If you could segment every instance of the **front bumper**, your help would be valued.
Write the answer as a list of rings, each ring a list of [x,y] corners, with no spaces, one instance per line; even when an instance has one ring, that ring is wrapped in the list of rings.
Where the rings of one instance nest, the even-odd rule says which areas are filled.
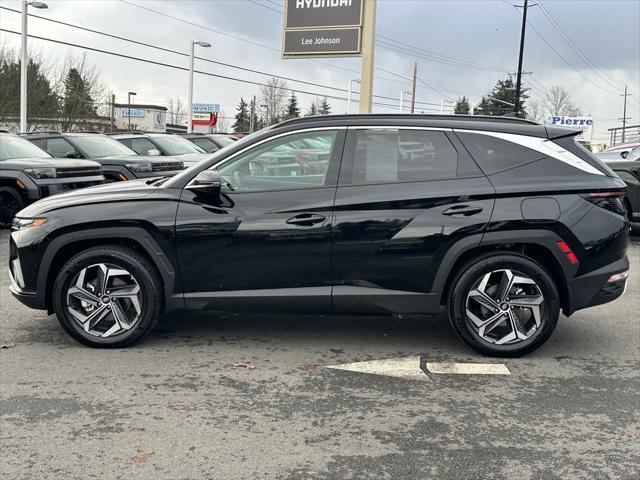
[[[610,302],[620,297],[625,292],[627,279],[617,280],[619,281],[608,282],[612,275],[618,274],[629,270],[629,262],[626,256],[614,262],[590,273],[577,277],[570,281],[568,286],[571,300],[569,310],[564,312],[567,316],[577,310],[578,310]]]

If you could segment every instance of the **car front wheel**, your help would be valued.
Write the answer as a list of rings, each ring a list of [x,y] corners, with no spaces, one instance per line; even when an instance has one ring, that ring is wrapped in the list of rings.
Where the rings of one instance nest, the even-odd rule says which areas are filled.
[[[63,328],[76,340],[86,345],[106,348],[127,346],[139,340],[151,331],[158,323],[161,311],[162,285],[156,269],[147,258],[130,248],[117,246],[102,246],[92,248],[82,252],[70,259],[62,268],[55,281],[53,292],[54,310]]]
[[[466,343],[476,350],[487,355],[503,357],[517,357],[535,350],[547,340],[555,328],[559,315],[559,300],[557,288],[553,280],[543,267],[530,258],[514,254],[496,254],[476,259],[465,266],[458,274],[453,283],[449,296],[449,315],[453,328]]]

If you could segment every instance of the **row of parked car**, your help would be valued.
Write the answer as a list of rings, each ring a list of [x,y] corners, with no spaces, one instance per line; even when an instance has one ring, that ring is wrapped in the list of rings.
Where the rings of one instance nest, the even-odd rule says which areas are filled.
[[[43,132],[14,135],[0,130],[0,229],[9,227],[15,214],[27,205],[49,195],[109,182],[172,176],[203,159],[209,158],[211,153],[237,140],[236,136],[217,134],[191,134],[183,136],[170,134],[152,134],[132,132],[108,135],[92,132],[67,133],[53,132]]]
[[[596,157],[607,164],[627,185],[627,189],[625,199],[625,206],[629,220],[636,223],[640,222],[640,143],[636,142],[613,147],[603,152],[596,154]]]

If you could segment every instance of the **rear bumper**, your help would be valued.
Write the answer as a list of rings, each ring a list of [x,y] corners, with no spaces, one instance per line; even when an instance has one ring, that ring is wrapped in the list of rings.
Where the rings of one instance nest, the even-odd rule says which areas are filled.
[[[571,300],[569,308],[564,313],[568,315],[578,310],[610,302],[618,298],[625,292],[627,279],[612,282],[608,282],[611,276],[629,270],[629,262],[626,256],[614,262],[590,273],[577,277],[570,281],[568,286]]]

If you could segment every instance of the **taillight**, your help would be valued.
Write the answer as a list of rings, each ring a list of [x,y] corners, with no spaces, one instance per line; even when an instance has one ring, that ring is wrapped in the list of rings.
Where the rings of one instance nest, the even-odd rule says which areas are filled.
[[[581,195],[585,200],[599,207],[620,215],[625,216],[626,212],[625,209],[624,198],[625,194],[621,191],[614,191],[610,192],[597,192]]]

